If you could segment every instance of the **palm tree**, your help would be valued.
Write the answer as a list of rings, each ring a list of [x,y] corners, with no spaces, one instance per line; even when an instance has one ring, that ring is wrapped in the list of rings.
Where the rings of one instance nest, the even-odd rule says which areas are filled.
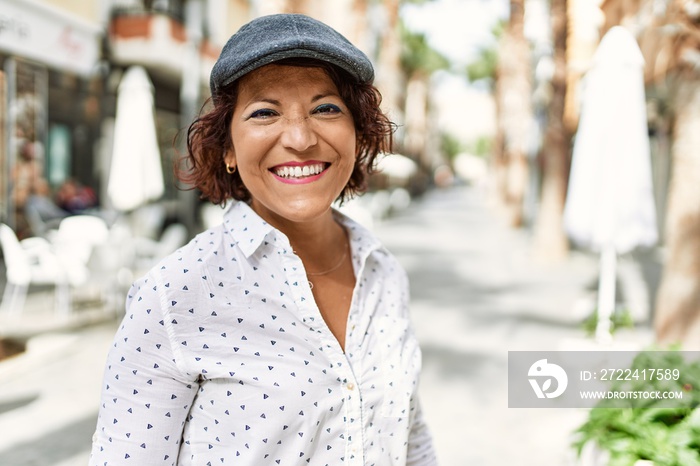
[[[506,176],[507,168],[507,160],[505,154],[505,142],[504,125],[500,124],[503,113],[499,98],[503,84],[500,78],[501,68],[501,59],[499,55],[503,48],[504,36],[507,25],[504,21],[499,21],[492,29],[492,33],[498,44],[493,47],[482,47],[478,49],[477,58],[466,66],[465,70],[466,78],[471,82],[481,82],[487,84],[494,99],[495,115],[497,124],[495,129],[495,133],[491,139],[488,152],[490,156],[491,166],[491,174],[493,178],[499,200],[505,199],[507,190]]]
[[[424,34],[412,33],[402,26],[401,38],[402,40],[401,67],[407,82],[404,108],[405,122],[405,136],[402,144],[404,152],[418,161],[427,168],[434,164],[435,160],[429,160],[430,155],[436,156],[426,149],[435,128],[430,127],[428,114],[430,110],[429,79],[433,72],[446,68],[450,65],[447,59],[428,45]]]
[[[282,12],[287,13],[295,13],[310,14],[309,10],[310,10],[309,0],[285,0],[281,6]]]
[[[676,0],[667,5],[666,14],[648,29],[641,41],[648,67],[647,77],[664,80],[657,86],[670,91],[669,101],[673,118],[671,155],[672,169],[665,220],[666,258],[656,302],[655,329],[658,341],[662,343],[682,342],[686,349],[700,350],[700,150],[700,80],[698,52],[700,48],[700,13],[687,2]]]
[[[510,224],[515,227],[523,224],[523,204],[528,178],[527,152],[530,135],[533,125],[531,72],[529,44],[524,34],[524,16],[525,0],[510,0],[510,12],[508,24],[500,45],[496,90],[496,102],[498,117],[498,131],[496,139],[495,163],[500,182],[499,193],[505,205]]]
[[[402,84],[400,58],[401,54],[399,11],[401,0],[386,0],[375,4],[376,8],[381,8],[380,17],[385,21],[378,32],[378,47],[376,61],[376,83],[383,96],[383,106],[393,120],[400,124],[403,124],[401,85]]]
[[[559,260],[568,253],[568,242],[563,227],[563,213],[569,169],[570,135],[566,127],[564,120],[567,92],[567,24],[568,20],[567,9],[567,0],[551,0],[550,6],[553,44],[553,56],[554,68],[551,83],[552,93],[548,108],[547,122],[542,153],[543,172],[542,177],[541,200],[534,231],[534,245],[537,256],[546,260]]]
[[[496,81],[498,62],[498,51],[496,47],[481,47],[478,50],[476,59],[467,65],[465,70],[467,79],[471,82],[477,82],[479,81],[487,83],[492,93],[494,93]],[[492,27],[492,33],[495,38],[500,40],[503,34],[504,24],[499,21],[493,29]]]
[[[675,123],[673,127],[671,155],[673,164],[667,209],[665,230],[667,254],[656,304],[655,328],[658,340],[663,343],[683,342],[687,349],[700,350],[700,151],[700,130],[700,75],[686,68],[677,77],[678,81],[674,88]]]

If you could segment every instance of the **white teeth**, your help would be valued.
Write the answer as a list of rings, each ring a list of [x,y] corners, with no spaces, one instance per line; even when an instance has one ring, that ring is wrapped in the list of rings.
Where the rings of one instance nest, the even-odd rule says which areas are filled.
[[[287,166],[279,167],[275,169],[275,174],[280,177],[287,178],[298,178],[311,176],[316,175],[320,173],[325,169],[324,164],[315,164],[313,165],[306,165],[302,167],[298,166],[293,167]]]

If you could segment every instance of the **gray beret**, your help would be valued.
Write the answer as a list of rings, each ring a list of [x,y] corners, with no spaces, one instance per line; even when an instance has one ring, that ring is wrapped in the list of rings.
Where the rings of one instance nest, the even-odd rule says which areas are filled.
[[[276,14],[257,18],[243,26],[228,40],[211,72],[210,79],[210,88],[213,96],[220,89],[255,69],[282,59],[293,58],[310,58],[328,62],[345,70],[359,82],[372,82],[374,75],[372,64],[366,55],[339,33],[327,25],[308,16],[297,14]]]

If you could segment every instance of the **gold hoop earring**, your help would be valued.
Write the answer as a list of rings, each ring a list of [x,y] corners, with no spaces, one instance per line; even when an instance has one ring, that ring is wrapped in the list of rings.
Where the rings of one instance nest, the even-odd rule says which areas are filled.
[[[235,173],[237,169],[237,166],[235,166],[231,167],[228,163],[225,164],[226,170],[226,172],[231,175]]]

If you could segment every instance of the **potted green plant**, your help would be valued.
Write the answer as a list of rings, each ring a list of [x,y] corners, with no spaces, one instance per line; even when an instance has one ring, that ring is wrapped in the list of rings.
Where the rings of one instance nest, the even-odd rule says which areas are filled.
[[[602,400],[590,410],[588,418],[575,432],[577,439],[574,444],[580,457],[585,447],[592,443],[596,449],[607,453],[608,461],[606,466],[637,466],[641,464],[659,466],[700,466],[700,361],[688,361],[678,351],[647,351],[639,354],[632,363],[631,371],[652,368],[663,368],[678,369],[678,379],[665,380],[634,380],[613,382],[610,391],[671,391],[683,393],[683,398],[674,400],[671,407],[668,400],[646,400],[620,408],[620,400]]]

